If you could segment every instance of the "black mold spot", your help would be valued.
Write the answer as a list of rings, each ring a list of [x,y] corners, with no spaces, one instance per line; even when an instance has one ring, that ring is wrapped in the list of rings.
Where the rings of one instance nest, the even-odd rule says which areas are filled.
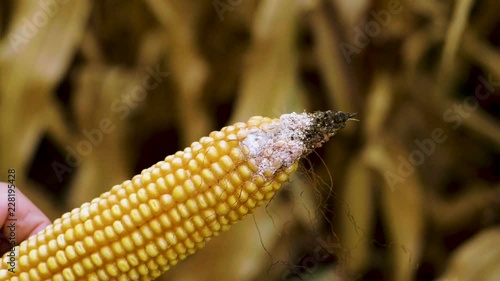
[[[346,122],[356,115],[356,113],[346,113],[339,111],[330,111],[317,111],[310,114],[313,121],[311,126],[304,132],[304,137],[303,141],[306,147],[306,149],[302,155],[306,155],[316,148],[321,146],[324,143],[329,140],[329,138],[335,135],[337,131],[345,127],[346,126]]]

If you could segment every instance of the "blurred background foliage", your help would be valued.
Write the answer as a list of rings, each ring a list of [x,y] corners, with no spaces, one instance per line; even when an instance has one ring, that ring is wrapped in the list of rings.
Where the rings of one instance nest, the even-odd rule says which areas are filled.
[[[10,0],[0,2],[0,179],[5,182],[8,168],[16,168],[19,187],[53,219],[89,200],[213,130],[254,115],[278,116],[291,111],[334,110],[358,112],[360,123],[350,122],[348,127],[304,163],[298,174],[268,205],[165,274],[160,280],[500,280],[500,171],[499,167],[500,133],[498,121],[500,96],[500,4],[495,0],[418,0],[295,0],[126,1]]]

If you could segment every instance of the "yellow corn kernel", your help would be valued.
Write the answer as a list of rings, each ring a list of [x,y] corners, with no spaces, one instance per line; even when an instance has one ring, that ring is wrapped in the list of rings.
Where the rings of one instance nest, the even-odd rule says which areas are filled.
[[[16,247],[15,263],[9,263],[12,258],[4,254],[0,263],[0,281],[39,280],[152,280],[203,246],[213,237],[228,229],[231,224],[245,217],[274,196],[281,184],[287,181],[296,168],[298,160],[323,143],[345,124],[354,115],[337,112],[320,112],[311,114],[288,114],[276,119],[253,117],[246,123],[236,123],[199,140],[184,150],[171,155],[127,181],[113,187],[99,197],[63,215],[44,230]]]

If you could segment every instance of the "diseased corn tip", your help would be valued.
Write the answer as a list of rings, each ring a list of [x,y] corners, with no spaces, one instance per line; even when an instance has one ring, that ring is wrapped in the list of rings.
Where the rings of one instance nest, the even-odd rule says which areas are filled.
[[[244,218],[273,197],[283,183],[287,181],[298,165],[298,160],[326,141],[353,116],[347,113],[332,112],[318,113],[287,114],[278,119],[262,117],[253,117],[246,123],[238,123],[209,134],[185,149],[167,157],[129,180],[113,187],[99,197],[65,214],[41,232],[14,248],[15,256],[3,255],[0,265],[0,280],[152,280],[203,246],[213,237],[228,229],[230,225]]]

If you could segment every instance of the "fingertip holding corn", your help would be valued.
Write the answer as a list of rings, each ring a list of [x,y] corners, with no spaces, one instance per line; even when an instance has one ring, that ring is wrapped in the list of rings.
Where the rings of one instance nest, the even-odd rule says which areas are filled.
[[[296,169],[299,160],[324,143],[346,124],[355,114],[327,111],[323,112],[283,114],[280,118],[252,117],[245,123],[238,123],[213,132],[183,150],[169,156],[137,175],[91,201],[65,214],[51,225],[15,248],[15,257],[3,255],[0,265],[0,281],[75,280],[152,280],[206,244],[211,238],[228,229],[230,225],[244,218],[272,197]]]

